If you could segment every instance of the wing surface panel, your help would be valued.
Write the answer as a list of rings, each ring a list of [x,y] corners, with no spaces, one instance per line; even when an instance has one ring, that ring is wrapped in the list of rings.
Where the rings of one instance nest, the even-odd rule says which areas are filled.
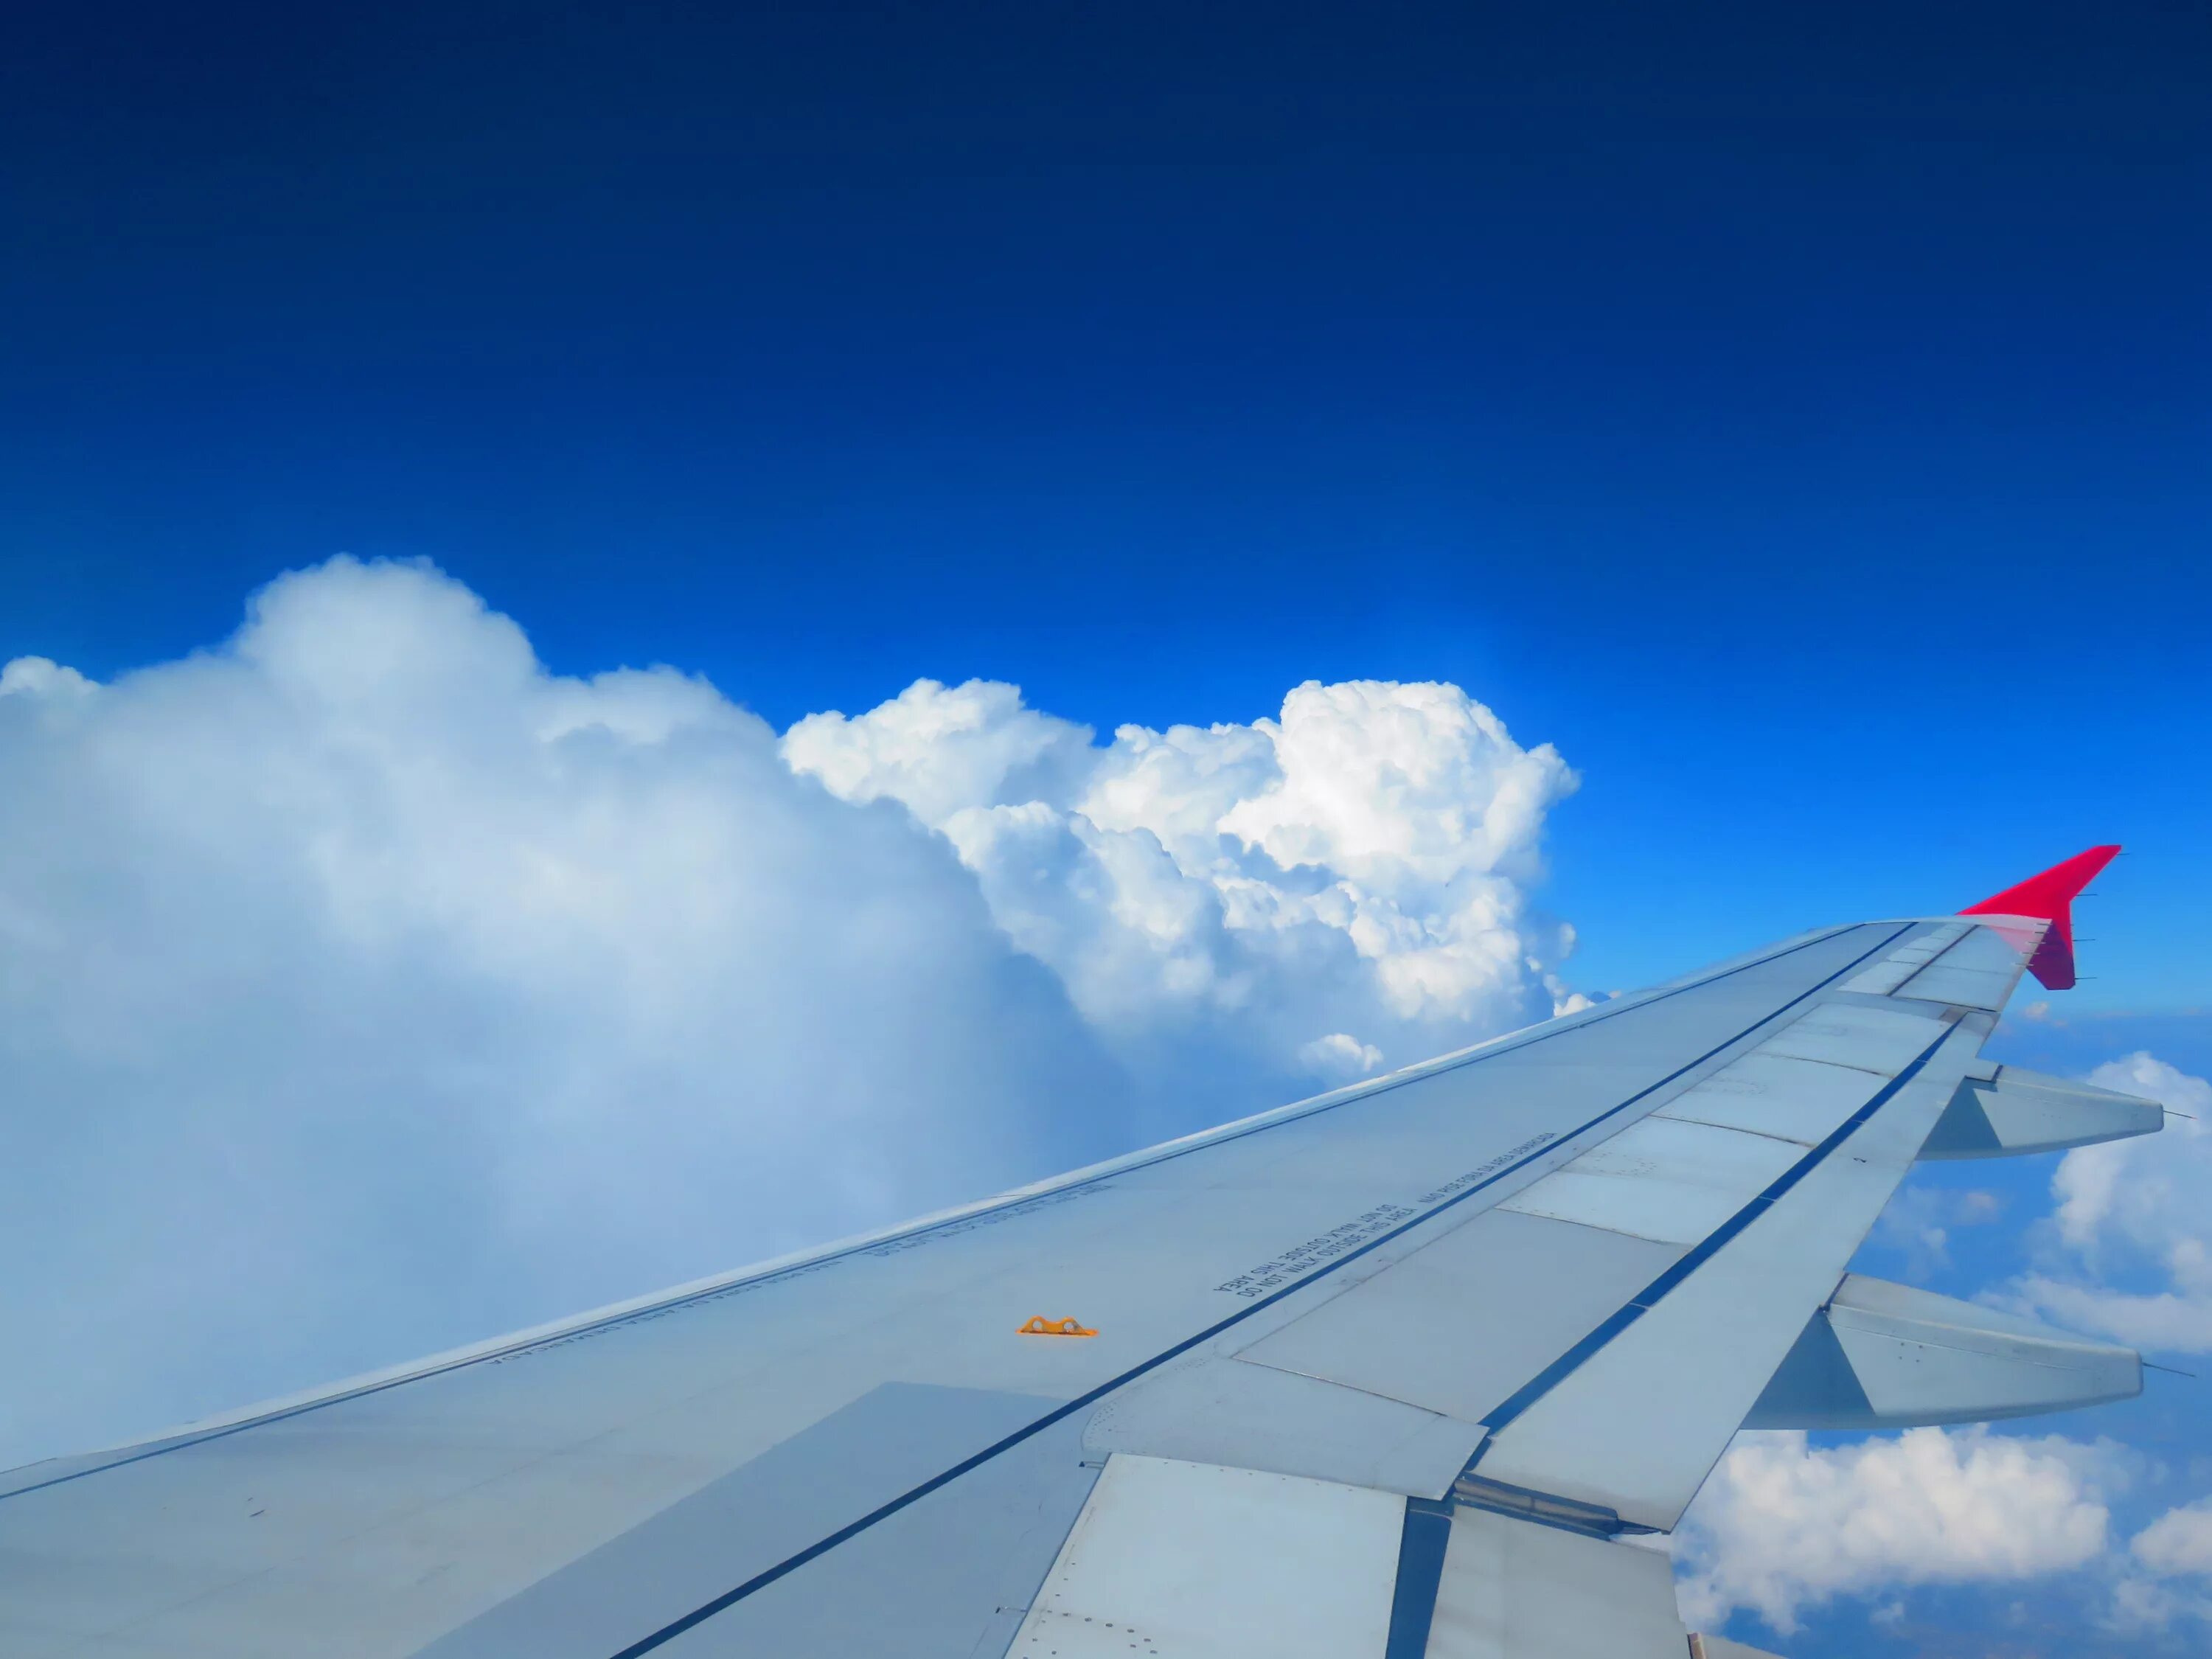
[[[1076,1449],[1080,1425],[1065,1421],[997,1458],[976,1455],[1028,1426],[1054,1403],[1024,1395],[886,1383],[424,1648],[425,1659],[604,1659],[656,1632],[669,1654],[777,1652],[792,1590],[763,1594],[798,1573],[847,1582],[839,1595],[817,1583],[801,1606],[817,1644],[835,1628],[841,1654],[894,1656],[946,1644],[930,1637],[952,1632],[962,1652],[981,1637],[1007,1596],[1024,1595],[1056,1554],[1096,1478]],[[842,1561],[807,1552],[853,1520],[963,1464],[965,1474],[932,1490],[891,1526],[905,1542],[884,1557],[882,1541]],[[672,1618],[711,1607],[733,1586],[765,1578],[742,1608],[674,1630]],[[825,1627],[817,1601],[842,1603],[842,1622]],[[990,1597],[945,1594],[948,1584],[991,1590]],[[890,1626],[880,1615],[886,1597],[901,1613]],[[866,1579],[850,1582],[871,1554]]]
[[[1778,1058],[1811,1060],[1856,1069],[1881,1077],[1895,1076],[1926,1048],[1930,1030],[1925,1012],[1830,1003],[1802,1015],[1760,1046],[1761,1052]]]
[[[1843,988],[1850,993],[1887,995],[1972,931],[1972,923],[1951,921],[1925,928],[1881,956],[1871,964],[1844,981]]]
[[[1632,1126],[1504,1202],[1504,1209],[1567,1221],[1686,1248],[1702,1239],[1790,1165],[1799,1150],[1794,1143],[1753,1133],[1654,1116]]]
[[[1631,1298],[1594,1340],[1567,1353],[1490,1416],[1493,1436],[1471,1467],[1480,1479],[1563,1497],[1613,1514],[1628,1525],[1670,1531],[1802,1330],[1805,1320],[1826,1301],[1957,1085],[1958,1073],[1932,1063],[1944,1048],[1972,1049],[1941,1026],[1922,1056],[1883,1088],[1826,1143],[1808,1150],[1784,1176],[1748,1201],[1693,1252]]]
[[[1099,1474],[1141,1458],[1189,1468],[1188,1492],[1244,1490],[1203,1471],[1317,1483],[1401,1509],[1444,1490],[1524,1486],[1636,1525],[1668,1525],[1821,1302],[1961,1076],[1990,1017],[1942,974],[2004,974],[1980,939],[2008,939],[2012,975],[2034,935],[1941,919],[1837,928],[1400,1073],[900,1229],[96,1460],[23,1471],[0,1489],[0,1620],[72,1653],[533,1656],[634,1659],[645,1653],[1002,1653],[1049,1576],[1079,1605],[1067,1539]],[[866,1618],[891,1585],[920,1612],[900,1646]],[[1059,1340],[1018,1334],[1030,1315],[1078,1317],[1096,1336]],[[1382,1599],[1397,1631],[1403,1584]],[[1371,1611],[1373,1583],[1344,1589]]]
[[[1239,1652],[1292,1659],[1340,1659],[1344,1654],[1381,1653],[1387,1635],[1403,1505],[1363,1489],[1209,1465],[1122,1455],[1113,1460],[1030,1611],[1011,1652],[1025,1659],[1125,1659],[1128,1655]],[[1280,1593],[1286,1582],[1302,1587],[1295,1595]]]
[[[1656,1109],[1654,1118],[1672,1118],[1778,1137],[1808,1146],[1817,1144],[1864,1101],[1869,1091],[1868,1074],[1859,1068],[1780,1055],[1764,1046],[1755,1048]]]
[[[1454,1515],[1423,1659],[1684,1659],[1686,1643],[1674,1609],[1671,1563],[1656,1552],[1466,1508]]]
[[[1345,1294],[1337,1297],[1240,1351],[1243,1359],[1344,1384],[1474,1424],[1559,1353],[1567,1349],[1685,1253],[1682,1247],[1500,1207],[1483,1214]]]
[[[1082,1443],[1086,1455],[1100,1459],[1130,1453],[1299,1476],[1433,1499],[1443,1498],[1478,1449],[1483,1432],[1468,1422],[1392,1396],[1261,1364],[1211,1354],[1176,1361],[1133,1387],[1115,1392],[1086,1418]]]

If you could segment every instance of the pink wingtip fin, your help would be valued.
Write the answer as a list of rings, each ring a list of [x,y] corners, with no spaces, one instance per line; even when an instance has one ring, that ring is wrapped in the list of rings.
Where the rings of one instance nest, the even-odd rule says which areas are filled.
[[[2071,902],[2122,849],[2117,845],[2095,846],[1958,913],[1963,915],[2015,915],[2044,919],[2051,923],[2028,965],[2030,972],[2048,989],[2067,989],[2076,984],[2070,911]]]

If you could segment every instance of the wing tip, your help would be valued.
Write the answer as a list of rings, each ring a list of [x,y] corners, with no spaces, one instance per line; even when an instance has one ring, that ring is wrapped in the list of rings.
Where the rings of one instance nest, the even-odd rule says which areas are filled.
[[[2076,983],[2070,913],[2071,903],[2123,848],[2118,844],[2101,844],[2088,848],[1957,913],[1962,915],[1999,915],[2033,917],[2051,923],[2029,963],[2029,970],[2047,989],[2069,989]]]

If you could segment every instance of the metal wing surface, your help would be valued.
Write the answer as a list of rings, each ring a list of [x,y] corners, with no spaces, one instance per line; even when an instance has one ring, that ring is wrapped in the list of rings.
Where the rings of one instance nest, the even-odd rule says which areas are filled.
[[[1896,1184],[1917,1158],[2035,1151],[2156,1128],[2156,1106],[1990,1065],[1978,1053],[2023,967],[2071,982],[2066,904],[2085,879],[2079,859],[1963,916],[1838,926],[1403,1072],[938,1217],[133,1446],[0,1476],[0,1650],[17,1658],[429,1655],[438,1659],[702,1659],[702,1656],[1682,1656],[1664,1538],[1741,1425],[1876,1426],[2016,1415],[2136,1393],[2136,1355],[1844,1270]]]

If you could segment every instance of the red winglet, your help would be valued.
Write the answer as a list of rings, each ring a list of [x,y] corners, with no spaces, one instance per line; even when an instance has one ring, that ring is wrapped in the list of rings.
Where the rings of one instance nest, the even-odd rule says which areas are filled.
[[[2076,983],[2070,912],[2071,902],[2122,849],[2115,844],[2092,848],[2009,888],[1960,911],[1960,915],[2005,915],[2045,919],[2051,923],[2030,962],[2029,969],[2047,989],[2069,989]]]

